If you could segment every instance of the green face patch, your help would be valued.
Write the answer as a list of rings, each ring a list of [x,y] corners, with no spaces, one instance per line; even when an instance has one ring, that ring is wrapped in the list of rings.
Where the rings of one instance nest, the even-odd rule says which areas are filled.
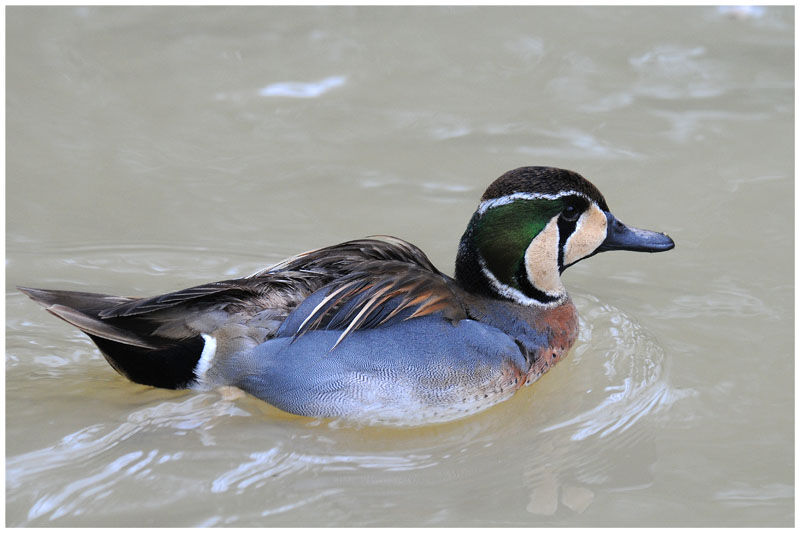
[[[529,244],[542,230],[553,217],[559,214],[565,205],[565,199],[522,199],[489,208],[475,223],[475,244],[490,270],[499,281],[509,286],[520,289],[514,275],[519,268]]]

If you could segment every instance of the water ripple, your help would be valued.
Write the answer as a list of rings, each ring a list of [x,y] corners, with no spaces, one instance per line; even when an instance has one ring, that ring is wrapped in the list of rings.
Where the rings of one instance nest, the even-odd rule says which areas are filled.
[[[128,451],[109,461],[101,457],[114,454],[116,448],[141,432],[167,428],[179,435],[190,429],[196,430],[203,444],[207,446],[214,443],[210,431],[219,417],[244,416],[249,415],[232,403],[218,400],[210,402],[214,395],[195,394],[180,402],[165,402],[133,412],[116,428],[104,432],[105,424],[92,425],[64,437],[55,445],[8,458],[6,464],[7,500],[19,498],[22,487],[36,485],[47,488],[36,497],[27,514],[28,521],[46,516],[50,521],[66,515],[79,516],[98,499],[111,493],[128,478],[149,474],[151,465],[160,465],[181,458],[181,454],[160,453],[158,449]],[[51,482],[55,478],[63,480],[62,484]],[[65,476],[67,471],[72,471],[73,475]]]
[[[99,473],[82,478],[68,484],[61,490],[56,493],[42,497],[32,506],[28,514],[29,521],[52,512],[50,519],[55,519],[74,512],[79,513],[84,504],[109,495],[112,487],[121,477],[130,476],[134,474],[152,461],[157,454],[159,450],[151,450],[144,459],[138,460],[145,454],[141,451],[136,451],[125,454],[113,461],[104,468]]]
[[[674,389],[668,384],[664,369],[664,351],[638,324],[620,310],[588,296],[582,296],[580,305],[581,311],[581,340],[584,344],[576,348],[576,359],[590,346],[594,355],[603,354],[602,358],[594,363],[588,360],[582,362],[584,368],[600,363],[604,371],[606,383],[596,395],[600,397],[591,408],[567,419],[543,428],[542,433],[575,426],[571,440],[580,441],[595,435],[602,438],[629,430],[643,418],[669,406],[680,399],[695,395],[696,391]]]
[[[399,456],[370,454],[360,455],[341,455],[307,454],[283,451],[279,446],[266,451],[251,453],[248,460],[214,479],[211,491],[217,493],[233,490],[239,493],[252,486],[256,488],[263,486],[268,480],[272,480],[312,469],[318,473],[354,471],[362,469],[372,469],[397,472],[423,469],[436,465],[437,461],[427,454],[417,455],[412,454]]]
[[[332,76],[313,82],[297,82],[291,81],[274,83],[261,88],[258,92],[259,96],[270,97],[311,98],[319,97],[334,88],[344,85],[347,79],[347,76]]]
[[[717,318],[721,316],[738,317],[767,317],[773,320],[780,320],[780,313],[754,294],[754,290],[744,286],[742,282],[736,280],[729,276],[722,276],[709,283],[708,290],[703,294],[683,294],[673,298],[669,307],[662,308],[660,312],[662,317],[669,318],[694,318],[698,317]]]
[[[669,100],[691,98],[703,99],[721,95],[728,89],[718,82],[726,77],[721,64],[711,59],[706,48],[702,46],[657,45],[642,54],[630,57],[629,62],[633,69],[639,73],[640,78],[635,87],[637,93],[656,98]]]

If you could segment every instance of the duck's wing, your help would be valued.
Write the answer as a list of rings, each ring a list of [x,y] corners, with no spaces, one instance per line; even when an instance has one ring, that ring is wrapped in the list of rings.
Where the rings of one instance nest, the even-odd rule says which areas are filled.
[[[421,250],[403,240],[385,237],[381,240],[366,239],[344,243],[338,246],[306,253],[290,260],[277,268],[338,270],[338,275],[308,298],[289,316],[277,336],[300,336],[310,331],[321,329],[342,331],[336,345],[353,331],[390,325],[396,321],[436,314],[451,322],[456,322],[468,316],[463,300],[463,292],[450,277],[437,270]]]
[[[115,369],[135,382],[170,388],[183,388],[196,381],[197,366],[211,334],[220,356],[250,349],[286,331],[290,336],[321,328],[341,330],[340,340],[354,329],[381,326],[403,318],[439,313],[455,321],[464,313],[456,295],[449,287],[453,280],[439,273],[418,248],[397,239],[364,239],[306,253],[249,277],[206,284],[149,298],[133,298],[71,291],[19,288],[48,311],[85,332],[97,345]]]
[[[103,296],[103,303],[91,302],[92,309],[97,311],[98,318],[105,319],[153,315],[172,309],[176,312],[225,310],[230,313],[256,314],[267,309],[282,309],[286,315],[312,293],[328,283],[359,273],[374,272],[384,265],[405,265],[440,274],[421,250],[408,242],[394,237],[382,236],[351,241],[302,253],[244,278],[209,283],[148,298],[131,298]],[[94,295],[90,293],[81,293],[89,303]]]
[[[349,241],[335,245],[304,252],[249,276],[251,279],[275,273],[291,271],[298,272],[315,272],[324,273],[332,277],[344,275],[357,270],[366,262],[375,261],[385,261],[411,264],[431,272],[440,273],[421,249],[405,240],[385,235],[376,235],[367,238]]]
[[[177,311],[202,310],[210,312],[217,310],[225,310],[231,313],[245,312],[253,314],[266,309],[282,307],[291,309],[297,302],[325,283],[326,279],[312,273],[292,272],[282,272],[256,278],[243,278],[209,283],[148,298],[130,299],[112,307],[107,307],[98,313],[99,318],[105,319],[140,316],[162,312],[172,308]]]
[[[82,292],[19,287],[21,291],[52,313],[89,334],[141,347],[151,347],[186,339],[210,332],[233,320],[247,322],[256,319],[273,321],[272,333],[284,318],[306,297],[326,282],[304,273],[282,273],[257,280],[237,279],[210,283],[148,298],[134,298]],[[272,332],[265,331],[265,337]]]
[[[448,278],[436,269],[420,249],[394,236],[356,240],[303,253],[247,277],[205,284],[148,298],[132,298],[82,292],[26,288],[20,289],[55,315],[90,334],[143,347],[195,337],[232,322],[248,324],[261,330],[262,340],[273,335],[287,317],[308,298],[326,286],[337,291],[335,297],[326,301],[305,326],[303,331],[319,327],[340,327],[345,316],[355,320],[354,328],[382,324],[397,313],[376,321],[376,308],[386,309],[387,294],[405,296],[397,312],[412,307],[422,315],[437,309],[450,297],[446,288]],[[343,309],[354,312],[335,315],[330,312]]]

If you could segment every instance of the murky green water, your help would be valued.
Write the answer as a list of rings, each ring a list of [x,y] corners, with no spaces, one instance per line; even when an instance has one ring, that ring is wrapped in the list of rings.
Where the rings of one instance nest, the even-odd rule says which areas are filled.
[[[790,525],[794,522],[793,259],[794,8],[515,8],[7,8],[6,339],[6,521],[8,526],[381,525]],[[563,277],[581,313],[582,334],[569,359],[509,401],[467,420],[415,429],[360,428],[337,421],[317,421],[286,415],[252,398],[158,390],[129,383],[112,371],[87,338],[49,315],[13,289],[17,284],[144,296],[249,273],[300,251],[376,233],[394,234],[418,244],[442,270],[450,272],[459,238],[486,184],[508,169],[530,164],[559,166],[579,171],[597,184],[623,222],[669,232],[678,248],[664,255],[604,254],[570,268]]]

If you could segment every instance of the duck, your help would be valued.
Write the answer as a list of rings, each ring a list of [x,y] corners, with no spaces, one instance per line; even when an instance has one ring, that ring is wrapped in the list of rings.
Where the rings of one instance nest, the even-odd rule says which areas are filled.
[[[664,252],[676,246],[667,234],[626,226],[612,214],[602,194],[592,183],[574,171],[551,167],[527,166],[508,171],[491,183],[485,191],[460,240],[453,277],[439,271],[419,248],[395,236],[373,236],[304,252],[245,277],[209,283],[151,297],[125,297],[95,293],[19,287],[21,291],[52,314],[84,332],[117,372],[133,382],[154,387],[206,391],[233,386],[286,412],[307,417],[353,420],[359,423],[410,426],[451,421],[478,413],[512,397],[519,389],[534,382],[565,357],[578,338],[578,313],[560,278],[566,268],[603,251]]]

